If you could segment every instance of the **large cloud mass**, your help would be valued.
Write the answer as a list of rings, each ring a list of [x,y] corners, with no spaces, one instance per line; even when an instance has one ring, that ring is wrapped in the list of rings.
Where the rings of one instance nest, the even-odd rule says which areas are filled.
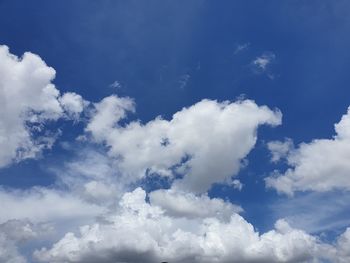
[[[146,193],[139,188],[130,193],[126,193],[120,203],[119,212],[106,218],[103,223],[98,223],[81,227],[79,236],[69,232],[50,249],[44,248],[35,252],[35,256],[39,261],[56,263],[61,262],[97,262],[101,263],[114,262],[128,262],[132,263],[169,261],[170,262],[203,263],[222,262],[307,262],[326,249],[318,240],[302,231],[291,228],[285,221],[281,220],[276,223],[275,229],[262,235],[255,231],[254,227],[237,214],[233,213],[227,223],[213,217],[190,219],[180,217],[176,218],[164,215],[164,211],[159,207],[151,205],[145,201]]]
[[[100,142],[105,142],[110,149],[109,154],[120,159],[119,168],[123,174],[127,174],[131,178],[141,178],[147,174],[155,173],[166,176],[181,174],[183,178],[175,181],[173,187],[182,190],[199,193],[206,192],[214,182],[222,182],[237,174],[241,166],[241,162],[255,145],[257,128],[261,124],[278,125],[281,121],[281,113],[277,111],[272,111],[265,106],[258,107],[253,101],[248,100],[231,103],[208,100],[203,100],[192,106],[184,109],[174,114],[171,120],[165,120],[159,117],[145,124],[138,122],[132,122],[121,126],[120,121],[125,118],[128,111],[134,111],[133,101],[129,99],[110,96],[95,104],[96,110],[86,130],[91,133],[94,139]]]
[[[47,66],[43,60],[38,56],[29,52],[24,53],[23,57],[19,58],[11,54],[7,46],[0,46],[0,150],[0,167],[6,166],[12,162],[34,157],[45,148],[50,148],[54,140],[54,134],[49,134],[43,130],[43,125],[50,121],[54,121],[62,117],[76,116],[83,111],[83,101],[80,95],[72,93],[68,93],[61,97],[59,92],[51,82],[55,76],[55,70]]]

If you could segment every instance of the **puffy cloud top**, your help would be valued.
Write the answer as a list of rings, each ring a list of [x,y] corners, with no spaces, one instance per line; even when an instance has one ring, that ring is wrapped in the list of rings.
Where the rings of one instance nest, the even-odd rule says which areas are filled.
[[[261,235],[255,231],[254,227],[237,214],[233,213],[227,223],[214,217],[209,217],[190,219],[167,216],[161,208],[145,202],[146,194],[142,189],[138,188],[132,192],[125,194],[120,203],[120,211],[105,218],[105,223],[98,223],[81,227],[79,236],[69,232],[50,249],[44,248],[35,252],[35,256],[39,261],[55,263],[62,262],[97,262],[101,263],[114,262],[128,262],[133,263],[166,261],[171,262],[201,263],[226,262],[308,262],[318,257],[325,248],[317,239],[300,230],[293,229],[283,219],[277,222],[274,230]]]
[[[32,53],[26,52],[21,59],[10,53],[8,47],[0,45],[0,150],[0,167],[6,166],[12,162],[34,157],[44,149],[51,147],[54,140],[54,136],[46,134],[40,134],[43,125],[49,121],[54,121],[64,116],[66,110],[73,115],[79,114],[82,110],[82,100],[80,96],[72,93],[68,93],[60,97],[60,93],[51,82],[55,77],[55,70],[47,65],[40,57]]]
[[[148,174],[156,173],[165,176],[171,176],[175,172],[183,175],[185,177],[176,181],[173,187],[179,189],[199,193],[207,191],[214,182],[222,182],[239,172],[241,162],[255,145],[257,128],[261,124],[278,125],[281,121],[281,114],[278,110],[274,111],[265,106],[258,107],[254,102],[249,100],[233,102],[220,102],[209,100],[203,100],[188,108],[185,108],[174,114],[171,120],[165,120],[159,117],[145,124],[138,122],[131,122],[125,125],[119,124],[121,119],[125,118],[128,111],[134,111],[133,101],[131,99],[112,96],[104,99],[95,105],[96,111],[86,129],[97,142],[105,142],[110,149],[109,154],[119,159],[119,169],[134,180],[141,178]]]

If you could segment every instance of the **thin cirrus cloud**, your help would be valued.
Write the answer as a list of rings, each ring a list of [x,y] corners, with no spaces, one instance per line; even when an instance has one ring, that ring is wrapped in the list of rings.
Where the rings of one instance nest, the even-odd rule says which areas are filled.
[[[254,147],[257,140],[258,128],[262,125],[275,126],[281,124],[281,111],[259,106],[253,100],[226,101],[204,100],[176,112],[169,121],[158,117],[144,124],[139,121],[128,121],[128,115],[135,112],[135,101],[130,98],[111,95],[96,103],[87,102],[79,94],[67,93],[62,95],[52,82],[56,73],[39,56],[26,52],[21,59],[11,54],[6,46],[1,46],[0,51],[0,81],[1,87],[0,136],[1,153],[0,165],[5,166],[26,158],[35,158],[44,148],[50,148],[54,141],[49,145],[33,131],[51,138],[46,131],[45,124],[59,119],[79,121],[80,115],[89,106],[89,111],[85,129],[80,137],[86,139],[70,143],[79,148],[73,158],[64,160],[63,165],[51,169],[56,175],[56,181],[50,186],[33,187],[27,190],[0,188],[0,202],[5,213],[0,215],[0,262],[25,263],[31,262],[30,253],[35,261],[55,263],[70,262],[106,263],[113,262],[204,262],[314,262],[325,260],[344,262],[349,259],[349,229],[339,236],[334,244],[323,243],[319,238],[293,227],[284,219],[277,220],[273,229],[261,234],[240,215],[241,207],[219,197],[213,198],[207,193],[214,183],[233,184],[232,178],[238,174],[248,154]],[[158,189],[148,192],[139,187],[140,181],[153,175],[166,177],[170,184],[170,189]],[[337,136],[325,144],[331,145],[346,141],[348,137],[348,118],[346,114],[336,128]],[[284,146],[275,148],[276,160],[284,155],[292,166],[291,156],[297,156],[302,146],[286,151]],[[32,243],[31,251],[24,251],[26,242]],[[44,238],[41,233],[48,231],[54,233]],[[66,144],[67,151],[73,148]]]

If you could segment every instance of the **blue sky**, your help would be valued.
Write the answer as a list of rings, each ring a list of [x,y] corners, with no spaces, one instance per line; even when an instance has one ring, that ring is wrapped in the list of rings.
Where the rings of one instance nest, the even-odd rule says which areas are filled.
[[[349,184],[350,125],[348,91],[350,59],[350,34],[349,4],[346,0],[334,1],[218,1],[200,0],[178,1],[49,1],[0,0],[0,104],[0,170],[0,202],[15,212],[0,211],[0,262],[89,262],[133,262],[168,260],[172,262],[314,262],[348,262],[350,241]],[[252,238],[246,242],[254,247],[247,251],[221,233],[232,231],[232,236],[243,235],[247,225],[254,227],[246,235]],[[141,249],[128,248],[120,236],[140,235]],[[194,236],[192,240],[174,240],[174,228]],[[194,226],[198,225],[219,237],[214,243]],[[162,235],[170,238],[167,245],[154,233],[153,224],[159,224]],[[92,253],[86,247],[93,234],[102,240],[100,245],[92,244]],[[157,221],[139,223],[145,212]],[[193,248],[178,255],[170,247]],[[82,225],[89,225],[89,230],[78,232]],[[277,243],[269,249],[267,238]],[[23,233],[24,227],[31,228],[31,235]],[[137,211],[131,217],[127,212],[128,208]],[[216,233],[208,224],[219,225]],[[57,212],[47,207],[57,203]],[[277,245],[288,241],[286,249]],[[129,230],[122,222],[131,221]],[[47,67],[52,67],[56,71],[55,77]],[[47,96],[47,85],[54,87]],[[166,142],[161,148],[154,141]],[[35,215],[36,209],[42,210],[39,216]],[[74,232],[74,240],[66,236]],[[219,242],[227,252],[220,251]]]

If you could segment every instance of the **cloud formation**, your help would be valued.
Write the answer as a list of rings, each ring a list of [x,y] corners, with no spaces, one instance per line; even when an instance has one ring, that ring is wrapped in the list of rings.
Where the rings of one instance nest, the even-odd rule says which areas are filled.
[[[28,158],[34,158],[44,149],[51,148],[55,138],[55,134],[51,134],[44,129],[44,125],[63,117],[76,116],[83,111],[83,102],[82,97],[74,93],[66,93],[61,97],[59,92],[52,82],[55,76],[55,70],[47,66],[41,58],[33,53],[27,52],[20,58],[10,53],[7,46],[0,45],[0,150],[0,168],[8,165],[15,161],[19,161]]]
[[[125,194],[120,203],[120,208],[118,212],[105,218],[105,223],[98,223],[81,227],[79,235],[68,233],[49,249],[43,248],[34,253],[35,258],[42,262],[86,262],[128,262],[132,263],[145,262],[159,262],[163,261],[196,263],[217,262],[308,262],[328,247],[320,244],[316,238],[309,235],[302,231],[291,228],[285,221],[281,220],[276,223],[275,229],[261,235],[255,231],[254,227],[237,214],[233,213],[228,222],[224,222],[215,217],[197,218],[193,219],[168,217],[161,208],[145,202],[146,192],[139,188],[132,192]]]
[[[27,254],[34,250],[33,257],[40,262],[60,263],[65,262],[103,263],[173,262],[199,263],[258,262],[321,262],[325,260],[340,263],[349,261],[350,229],[346,229],[332,245],[322,243],[318,237],[292,227],[285,219],[278,220],[272,230],[261,234],[239,214],[244,211],[241,207],[223,199],[210,197],[208,191],[214,183],[225,183],[241,190],[243,184],[232,177],[238,174],[247,155],[255,146],[258,128],[262,125],[276,126],[280,124],[282,115],[279,110],[272,110],[265,106],[259,106],[252,100],[241,100],[237,102],[205,100],[176,112],[169,121],[159,117],[146,123],[139,121],[129,121],[128,115],[135,112],[135,101],[130,98],[111,95],[94,104],[86,101],[79,95],[74,93],[61,94],[52,83],[56,73],[40,57],[28,52],[19,58],[11,54],[6,46],[0,46],[0,167],[28,158],[36,157],[43,149],[50,148],[55,138],[46,128],[53,122],[62,119],[77,121],[87,106],[91,105],[85,129],[78,142],[72,142],[74,147],[79,145],[78,154],[58,167],[51,168],[58,178],[51,186],[32,187],[25,190],[0,188],[1,209],[7,213],[0,213],[0,262],[23,263],[31,262]],[[339,188],[347,189],[346,176],[349,170],[345,161],[349,151],[350,119],[348,112],[336,126],[336,137],[328,140],[316,140],[293,149],[291,141],[268,143],[273,162],[285,157],[291,168],[284,173],[267,179],[268,184],[280,191],[290,193],[300,190],[326,191]],[[147,192],[139,186],[141,181],[155,176],[166,178],[169,187],[160,186]],[[31,241],[31,251],[23,253],[23,243]],[[263,70],[268,64],[263,58],[256,62]],[[336,180],[325,180],[323,176],[335,173]],[[330,152],[338,155],[325,158],[322,151]],[[51,231],[55,234],[44,239],[42,235]],[[303,188],[305,181],[311,186]],[[71,145],[66,143],[65,148],[70,149]]]
[[[119,168],[122,173],[135,180],[142,178],[146,175],[156,174],[171,177],[176,173],[184,177],[175,180],[173,187],[180,190],[198,193],[206,192],[213,183],[223,182],[239,172],[241,166],[241,162],[255,145],[257,129],[260,125],[267,124],[273,126],[281,124],[281,113],[277,110],[273,111],[265,106],[258,106],[252,101],[248,100],[233,102],[220,102],[209,100],[203,100],[174,114],[171,120],[165,120],[159,117],[145,124],[136,121],[121,125],[120,121],[126,117],[128,112],[134,112],[134,102],[128,98],[120,98],[116,96],[110,96],[95,104],[96,110],[86,129],[95,141],[105,143],[109,148],[109,155],[119,159]]]
[[[339,123],[335,124],[335,129],[336,135],[330,139],[316,139],[308,143],[302,143],[295,149],[290,150],[286,157],[289,167],[284,173],[277,172],[266,179],[267,186],[275,188],[277,191],[291,195],[297,191],[311,191],[324,192],[338,189],[347,191],[350,190],[350,182],[349,178],[350,172],[350,164],[349,160],[350,152],[350,110],[349,108],[347,114],[343,115]],[[276,151],[272,149],[275,154],[276,157]]]

